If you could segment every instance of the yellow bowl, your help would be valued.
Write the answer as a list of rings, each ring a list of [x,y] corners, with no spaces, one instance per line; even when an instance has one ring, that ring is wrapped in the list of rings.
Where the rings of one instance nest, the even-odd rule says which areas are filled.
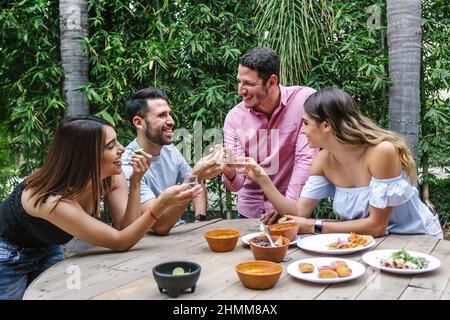
[[[205,237],[212,251],[219,252],[223,252],[232,251],[235,247],[239,238],[240,234],[239,230],[227,229],[214,229],[216,230],[211,230],[204,233],[204,237]]]
[[[278,264],[273,262],[268,261],[252,260],[254,261],[249,261],[238,264],[235,268],[236,271],[240,280],[244,286],[251,289],[255,289],[259,290],[272,288],[278,281],[281,275],[282,271],[282,267]]]

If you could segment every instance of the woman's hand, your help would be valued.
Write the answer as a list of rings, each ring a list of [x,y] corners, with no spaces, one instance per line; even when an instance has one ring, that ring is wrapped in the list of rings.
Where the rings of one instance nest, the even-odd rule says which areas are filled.
[[[314,232],[314,226],[315,220],[296,216],[289,215],[285,215],[287,216],[289,220],[287,221],[297,223],[300,225],[299,232],[301,234],[313,234]]]
[[[134,154],[131,158],[129,162],[133,169],[132,173],[130,177],[130,180],[135,180],[140,181],[143,176],[150,166],[151,165],[152,157],[152,156],[142,150],[141,149],[140,154]]]
[[[202,185],[200,184],[192,188],[191,189],[187,183],[183,184],[177,185],[167,188],[158,198],[162,208],[160,209],[166,208],[170,206],[175,207],[181,206],[185,206],[201,193],[202,189]]]
[[[263,168],[252,158],[250,157],[237,157],[236,159],[236,163],[235,167],[238,172],[241,172],[245,174],[250,178],[256,182],[258,183],[263,179],[267,177],[267,175]]]

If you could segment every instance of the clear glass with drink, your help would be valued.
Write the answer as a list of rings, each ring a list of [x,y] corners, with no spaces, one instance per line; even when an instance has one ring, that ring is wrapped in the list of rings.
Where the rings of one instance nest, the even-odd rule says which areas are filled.
[[[211,147],[210,146],[209,152],[210,154],[214,154],[213,159],[214,157],[215,162],[220,165],[232,165],[234,162],[234,154],[232,148],[228,147],[223,147],[225,146],[219,144]]]
[[[237,174],[245,174],[247,170],[245,166],[245,165],[249,163],[249,162],[248,158],[244,156],[239,156],[241,157],[236,157],[233,162],[233,164],[232,164],[235,169]]]
[[[200,184],[198,177],[195,175],[193,175],[189,173],[185,175],[185,179],[184,179],[183,183],[187,183],[188,184],[190,189],[191,189],[195,187]]]

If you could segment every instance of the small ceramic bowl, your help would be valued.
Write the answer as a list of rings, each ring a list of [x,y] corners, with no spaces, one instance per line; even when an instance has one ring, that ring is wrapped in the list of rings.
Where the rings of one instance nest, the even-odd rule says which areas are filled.
[[[272,235],[282,236],[287,238],[291,241],[293,241],[296,237],[298,233],[300,225],[298,223],[290,222],[285,222],[287,223],[282,223],[270,225],[267,226],[269,233]]]
[[[252,252],[256,260],[263,260],[275,262],[281,262],[285,256],[287,252],[290,243],[289,239],[285,237],[277,236],[270,236],[275,243],[280,237],[282,238],[282,245],[274,247],[270,246],[263,246],[258,244],[258,240],[266,241],[268,242],[267,236],[259,236],[249,240],[249,244]]]
[[[249,261],[238,264],[235,268],[236,271],[240,280],[244,286],[251,289],[255,289],[259,290],[272,288],[278,281],[280,277],[282,272],[282,267],[278,264],[273,262],[267,261],[263,261],[255,260],[253,261]]]
[[[200,276],[201,268],[199,264],[193,262],[183,261],[173,261],[164,263],[156,265],[153,269],[153,275],[156,282],[161,293],[168,293],[169,297],[175,298],[180,294],[185,292],[185,290],[190,288],[192,293],[195,291],[197,282]],[[181,267],[183,270],[182,274],[173,274],[175,269],[180,270]]]
[[[216,230],[211,230],[204,233],[204,237],[205,237],[212,251],[219,252],[223,252],[232,251],[235,247],[239,238],[240,234],[239,230],[227,229],[214,229]]]

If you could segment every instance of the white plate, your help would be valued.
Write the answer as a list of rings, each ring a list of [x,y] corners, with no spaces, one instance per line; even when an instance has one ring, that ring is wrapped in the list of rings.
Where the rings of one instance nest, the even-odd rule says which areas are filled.
[[[393,273],[404,274],[413,274],[429,272],[439,268],[441,264],[440,260],[430,255],[418,252],[406,250],[411,256],[416,257],[423,257],[429,261],[427,268],[421,269],[398,269],[387,267],[380,265],[380,259],[388,258],[391,254],[395,252],[400,251],[400,249],[387,249],[385,250],[377,250],[365,253],[362,257],[363,261],[367,264],[375,268],[385,271]]]
[[[257,232],[255,233],[253,233],[245,235],[241,237],[241,241],[247,245],[249,245],[249,240],[253,238],[258,236],[262,236],[263,234],[264,233]],[[291,245],[298,243],[300,240],[301,239],[299,235],[297,235],[294,239],[294,240],[290,242],[290,246]]]
[[[287,272],[292,276],[298,279],[316,283],[320,283],[327,284],[343,282],[352,280],[359,277],[364,273],[366,269],[363,264],[352,260],[330,257],[319,257],[317,258],[310,258],[299,260],[293,262],[287,266]],[[349,267],[352,271],[351,275],[347,277],[329,278],[319,278],[318,275],[319,272],[318,267],[321,266],[331,265],[335,261],[342,261],[346,262]],[[300,272],[299,267],[299,263],[310,263],[314,265],[314,271],[311,273],[304,273]]]
[[[335,242],[339,239],[345,240],[351,235],[348,233],[337,233],[333,234],[325,234],[315,235],[307,237],[303,237],[297,244],[301,249],[305,250],[319,253],[324,254],[330,254],[335,255],[348,254],[368,249],[372,247],[376,244],[375,240],[365,245],[358,247],[354,248],[342,249],[329,249],[328,246]]]

